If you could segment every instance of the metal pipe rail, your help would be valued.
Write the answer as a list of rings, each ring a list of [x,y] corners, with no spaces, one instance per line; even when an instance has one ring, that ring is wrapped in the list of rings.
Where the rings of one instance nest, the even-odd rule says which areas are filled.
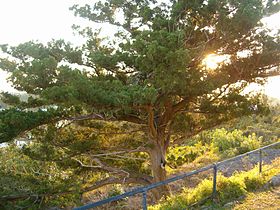
[[[218,170],[219,166],[223,165],[229,162],[237,160],[254,153],[259,152],[259,171],[261,174],[262,170],[262,160],[263,150],[274,146],[280,145],[280,141],[275,143],[271,144],[249,152],[218,162],[214,163],[215,164],[208,165],[199,169],[195,170],[167,179],[166,180],[142,187],[136,188],[132,190],[116,196],[93,203],[88,204],[83,206],[74,208],[74,210],[87,210],[87,209],[96,207],[115,201],[123,199],[127,197],[130,197],[137,194],[142,194],[143,198],[142,203],[143,210],[147,210],[147,192],[152,189],[156,188],[160,186],[168,184],[191,176],[206,171],[210,169],[213,169],[213,187],[212,198],[216,198],[215,197],[217,193],[217,178]]]

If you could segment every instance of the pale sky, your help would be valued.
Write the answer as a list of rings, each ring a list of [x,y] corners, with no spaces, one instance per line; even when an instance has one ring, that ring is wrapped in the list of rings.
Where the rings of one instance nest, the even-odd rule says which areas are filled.
[[[69,7],[78,2],[82,3],[87,1],[79,0],[0,0],[0,25],[1,31],[0,40],[0,44],[8,43],[13,45],[32,40],[39,40],[43,42],[47,42],[52,38],[58,39],[63,38],[67,40],[73,40],[71,25],[74,23],[79,23],[80,19],[76,17],[74,17],[73,12],[69,11]]]
[[[74,4],[80,3],[80,4],[92,2],[93,3],[97,1],[93,0],[0,0],[0,44],[16,45],[20,43],[32,40],[37,40],[41,42],[46,42],[52,39],[58,39],[62,38],[77,44],[81,43],[81,38],[73,36],[73,32],[71,28],[72,24],[83,24],[86,22],[80,18],[74,17],[73,12],[67,9]],[[273,97],[280,98],[280,76],[268,79],[268,83],[265,87],[265,93]],[[0,90],[9,91],[14,91],[5,81],[7,74],[0,70]],[[266,21],[271,28],[280,29],[280,12],[273,17],[267,20]],[[109,31],[108,26],[105,30]]]

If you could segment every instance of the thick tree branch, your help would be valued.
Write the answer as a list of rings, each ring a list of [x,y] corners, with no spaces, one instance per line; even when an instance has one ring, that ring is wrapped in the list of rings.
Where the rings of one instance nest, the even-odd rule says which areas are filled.
[[[64,120],[77,121],[90,120],[94,120],[111,121],[125,121],[137,124],[144,124],[144,121],[139,118],[136,116],[128,115],[116,116],[108,118],[105,117],[100,114],[91,114],[89,115],[85,115],[73,117],[67,117],[60,120]]]
[[[150,106],[147,108],[148,114],[148,125],[150,132],[151,133],[153,138],[155,139],[157,136],[157,128],[155,126],[155,120],[154,111],[152,106]]]
[[[141,146],[137,148],[132,150],[130,149],[124,150],[124,149],[120,151],[112,152],[107,152],[107,154],[104,150],[104,153],[94,154],[88,154],[92,157],[98,157],[109,156],[114,155],[125,154],[129,153],[142,152],[147,152],[147,149],[143,146]]]
[[[165,111],[164,112],[162,115],[161,117],[160,115],[159,124],[160,128],[164,131],[167,125],[173,117],[174,115],[174,113],[171,100],[167,99],[164,104]]]
[[[108,166],[99,159],[97,158],[93,158],[92,160],[98,165],[87,165],[85,164],[80,160],[76,158],[72,158],[72,160],[77,161],[75,162],[79,163],[82,168],[85,168],[93,170],[103,171],[112,173],[117,174],[122,174],[129,178],[130,174],[130,173],[124,170],[117,168],[109,166]]]

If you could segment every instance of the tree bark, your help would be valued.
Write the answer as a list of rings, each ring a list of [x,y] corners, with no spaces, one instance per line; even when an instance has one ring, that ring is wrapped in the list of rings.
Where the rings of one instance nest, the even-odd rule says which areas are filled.
[[[166,162],[166,153],[168,148],[169,142],[170,132],[170,124],[172,117],[173,112],[171,104],[166,102],[165,105],[165,111],[163,114],[159,114],[155,115],[154,107],[150,106],[147,107],[148,115],[148,122],[150,141],[153,145],[153,146],[149,152],[151,164],[151,169],[154,183],[159,182],[166,180],[167,176],[166,169],[165,170]],[[156,201],[165,196],[169,195],[170,191],[168,185],[162,185],[162,186],[155,188],[152,192]]]
[[[167,173],[165,167],[166,162],[165,161],[166,155],[166,151],[164,151],[164,148],[159,145],[157,145],[152,149],[150,153],[151,167],[152,174],[154,183],[159,182],[166,180],[167,176]],[[154,198],[156,201],[165,196],[169,195],[169,188],[167,185],[163,185],[163,186],[158,187],[153,190],[152,191]]]

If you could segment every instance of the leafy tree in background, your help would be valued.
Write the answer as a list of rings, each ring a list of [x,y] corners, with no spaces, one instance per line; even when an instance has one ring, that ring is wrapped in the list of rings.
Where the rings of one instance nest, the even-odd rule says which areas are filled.
[[[2,101],[13,104],[14,108],[1,111],[0,120],[0,142],[6,142],[27,134],[31,142],[23,150],[37,160],[52,160],[64,167],[71,167],[81,174],[89,170],[100,174],[100,180],[92,184],[89,179],[87,185],[91,183],[93,189],[112,183],[133,183],[148,184],[166,179],[166,154],[170,145],[180,144],[183,139],[237,117],[263,111],[262,101],[260,97],[241,94],[245,87],[252,82],[263,83],[267,77],[279,74],[280,50],[279,33],[273,34],[263,26],[261,19],[279,11],[279,2],[271,0],[266,1],[256,0],[194,0],[166,1],[162,3],[152,0],[108,0],[84,6],[75,5],[71,8],[76,15],[97,23],[107,23],[117,30],[113,39],[101,37],[100,33],[89,28],[75,27],[87,40],[83,46],[75,47],[61,40],[50,42],[46,45],[32,42],[23,43],[15,47],[2,46],[2,51],[10,55],[9,59],[2,58],[0,64],[2,69],[11,73],[10,80],[16,89],[27,92],[30,96],[27,102],[21,102],[7,92],[2,94]],[[209,69],[203,61],[209,53],[227,57],[227,62],[221,62],[216,69]],[[169,189],[163,187],[153,194],[158,198]]]

